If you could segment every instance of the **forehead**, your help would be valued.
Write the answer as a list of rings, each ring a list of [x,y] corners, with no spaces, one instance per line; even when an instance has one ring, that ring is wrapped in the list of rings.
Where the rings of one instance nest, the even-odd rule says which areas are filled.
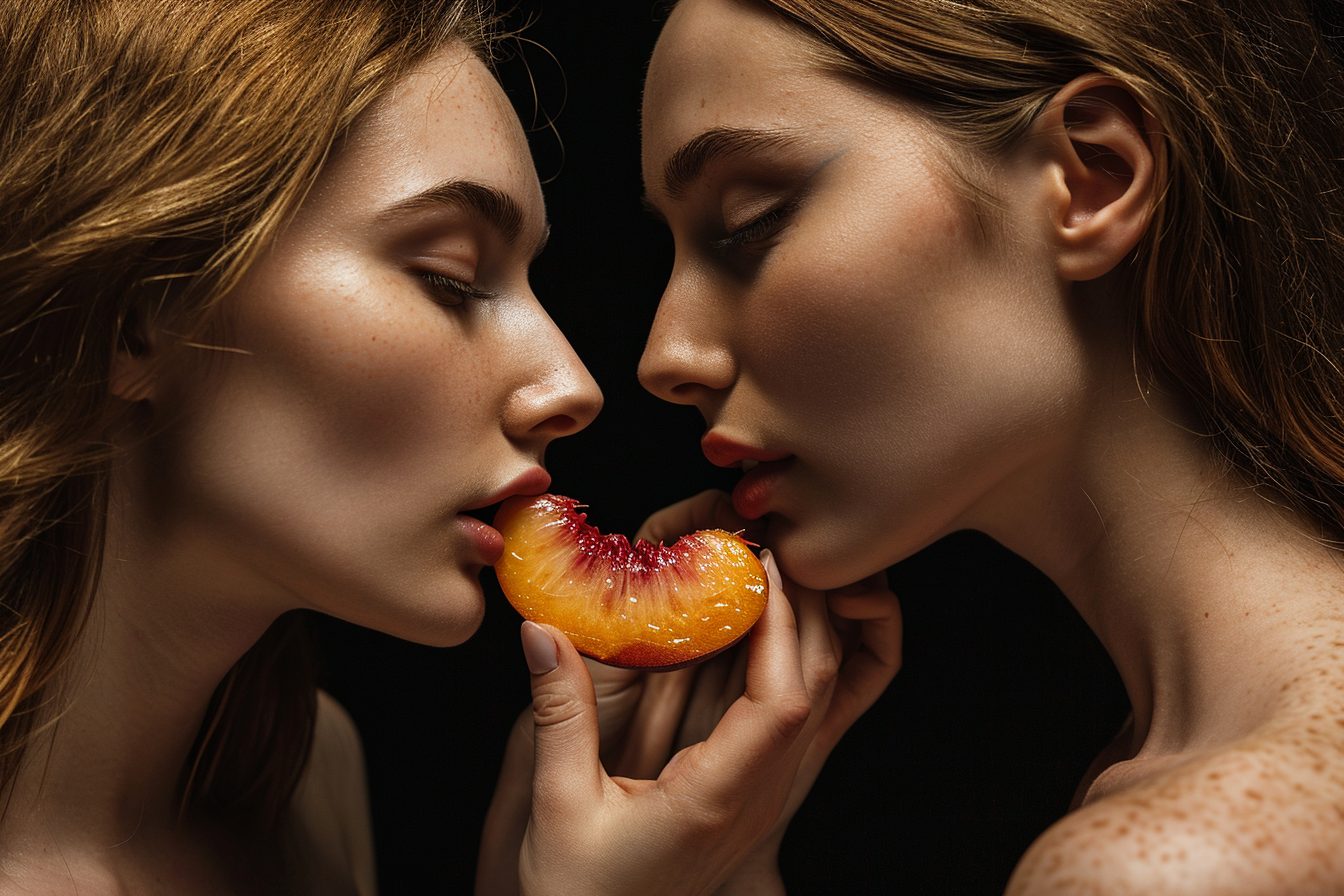
[[[524,209],[542,210],[542,195],[522,128],[504,92],[481,60],[461,46],[451,46],[426,58],[361,115],[322,172],[314,198],[329,207],[377,209],[457,179],[486,184],[510,195]]]
[[[765,130],[796,131],[801,123],[816,123],[816,91],[821,88],[838,89],[839,80],[821,71],[812,60],[810,42],[776,15],[756,5],[735,0],[682,0],[672,13],[656,45],[647,73],[643,109],[644,153],[647,179],[650,165],[660,164],[668,153],[700,134],[715,128],[741,128]]]
[[[670,16],[653,53],[646,78],[643,111],[642,150],[646,197],[656,205],[681,198],[677,189],[686,171],[704,171],[701,156],[750,158],[764,151],[779,160],[790,154],[798,158],[833,158],[854,150],[869,163],[888,156],[900,156],[963,182],[958,163],[967,152],[918,108],[900,95],[829,67],[813,38],[775,12],[750,0],[681,0]]]

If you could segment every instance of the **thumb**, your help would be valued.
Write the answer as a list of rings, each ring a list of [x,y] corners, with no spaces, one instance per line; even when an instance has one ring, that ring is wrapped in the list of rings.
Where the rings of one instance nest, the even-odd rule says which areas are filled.
[[[535,752],[533,787],[534,817],[555,813],[590,812],[601,798],[604,773],[599,758],[599,738],[596,705],[592,682],[584,662],[567,638],[557,629],[525,620],[520,631],[524,655],[531,674]]]

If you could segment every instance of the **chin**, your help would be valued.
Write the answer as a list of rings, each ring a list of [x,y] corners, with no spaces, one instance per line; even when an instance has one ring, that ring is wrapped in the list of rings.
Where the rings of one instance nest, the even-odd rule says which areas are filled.
[[[771,514],[765,543],[771,549],[784,576],[806,588],[822,591],[840,587],[858,579],[844,579],[834,549],[826,544],[827,540],[815,536],[806,525],[800,525],[789,519]]]
[[[381,625],[359,620],[353,621],[397,638],[430,647],[453,647],[462,644],[475,634],[483,621],[486,608],[483,590],[479,582],[471,577],[463,581],[434,587],[418,597],[413,606],[395,619],[385,619]]]
[[[802,524],[776,516],[771,516],[765,543],[775,553],[777,562],[785,576],[803,587],[819,591],[829,591],[847,586],[885,569],[895,561],[888,561],[885,555],[876,556],[870,551],[855,551],[855,547],[873,547],[877,540],[840,535],[841,528],[828,524]]]

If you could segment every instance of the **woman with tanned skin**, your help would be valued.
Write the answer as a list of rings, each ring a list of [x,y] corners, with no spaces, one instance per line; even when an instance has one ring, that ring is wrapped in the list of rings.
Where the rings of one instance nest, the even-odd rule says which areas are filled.
[[[1326,894],[1344,891],[1344,582],[1338,547],[1344,524],[1344,196],[1344,78],[1305,8],[1293,3],[1155,2],[681,0],[668,19],[647,73],[643,125],[644,187],[675,241],[676,260],[639,370],[652,392],[703,412],[708,459],[746,472],[731,496],[736,515],[756,524],[799,594],[862,580],[954,530],[980,529],[1032,562],[1059,585],[1111,654],[1134,707],[1130,722],[1079,783],[1074,809],[1038,837],[1009,881],[1009,894]],[[659,534],[733,516],[705,497],[681,509]],[[759,886],[783,886],[762,870]]]
[[[532,294],[527,271],[547,236],[544,201],[521,126],[488,67],[491,12],[466,0],[194,0],[27,0],[0,4],[0,365],[0,602],[0,893],[362,893],[377,889],[358,737],[346,714],[312,685],[295,611],[316,611],[424,644],[454,646],[473,634],[484,610],[478,574],[502,552],[500,535],[472,514],[515,494],[546,490],[545,445],[588,424],[602,402],[595,384]],[[830,698],[835,645],[820,600],[777,600],[752,635],[746,690],[711,735],[653,782],[614,782],[599,766],[592,686],[574,649],[553,630],[524,625],[523,646],[537,696],[537,770],[515,786],[537,793],[524,820],[525,893],[690,892],[726,877],[775,821]]]

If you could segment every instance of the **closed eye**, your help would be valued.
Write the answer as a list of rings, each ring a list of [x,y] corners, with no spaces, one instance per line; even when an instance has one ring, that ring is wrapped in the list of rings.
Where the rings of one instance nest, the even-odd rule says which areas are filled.
[[[716,251],[726,251],[741,247],[750,247],[764,242],[775,236],[785,226],[801,204],[802,196],[797,195],[767,210],[725,237],[710,242],[710,247]]]
[[[487,300],[495,298],[497,294],[436,272],[420,271],[415,273],[425,285],[432,298],[441,305],[452,307],[461,305],[468,300]]]

